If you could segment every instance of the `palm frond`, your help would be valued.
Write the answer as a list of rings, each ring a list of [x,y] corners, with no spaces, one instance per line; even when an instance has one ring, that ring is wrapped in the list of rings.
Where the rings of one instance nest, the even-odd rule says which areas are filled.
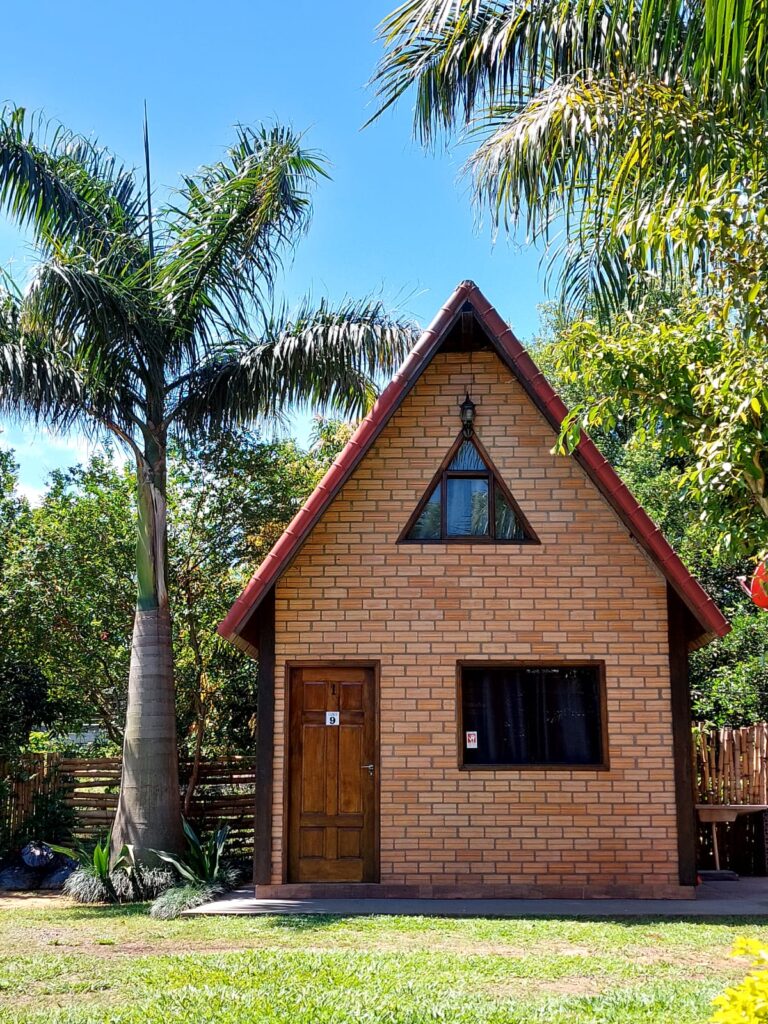
[[[276,270],[308,221],[311,189],[318,177],[326,175],[320,157],[301,148],[301,140],[289,129],[280,126],[272,128],[238,128],[236,144],[229,150],[225,160],[202,169],[196,176],[185,178],[179,201],[170,211],[170,239],[159,270],[157,288],[163,292],[178,324],[174,342],[182,360],[193,337],[204,345],[212,345],[220,335],[235,336],[248,331],[252,316],[268,314]]]
[[[685,207],[703,210],[721,186],[722,198],[768,179],[768,60],[768,0],[522,0],[407,0],[379,26],[385,50],[373,79],[381,111],[414,89],[414,131],[427,143],[443,132],[480,145],[471,161],[477,199],[505,227],[525,223],[531,236],[551,240],[552,227],[565,228],[568,252],[565,288],[573,296],[592,286],[605,297],[628,294],[647,271],[664,278],[700,268],[709,257],[706,234],[686,219]]]
[[[403,359],[416,335],[410,323],[401,323],[386,314],[380,302],[345,302],[335,309],[324,303],[314,306],[307,301],[295,316],[274,315],[257,343],[240,342],[220,351],[181,381],[169,397],[174,409],[169,415],[182,435],[251,425],[258,417],[279,418],[289,407],[301,404],[354,416],[366,411],[374,400],[381,375],[390,375]]]
[[[70,246],[68,250],[60,250],[37,266],[23,303],[23,328],[32,333],[47,334],[76,354],[79,365],[98,368],[98,377],[108,378],[116,391],[131,383],[136,392],[148,381],[149,363],[153,355],[161,353],[165,310],[155,301],[148,279],[148,266],[134,272],[116,245],[99,247],[92,239],[88,249]]]
[[[70,337],[58,338],[48,329],[38,330],[26,303],[7,290],[0,290],[0,414],[12,419],[46,425],[58,432],[65,432],[76,427],[89,436],[98,436],[106,429],[115,430],[128,438],[134,427],[132,416],[135,401],[124,381],[107,359],[97,360],[79,350]]]
[[[21,318],[18,304],[6,291],[0,294],[0,412],[10,418],[23,419],[27,418],[36,423],[45,422],[54,428],[64,431],[80,422],[86,397],[82,379],[74,368],[64,365],[46,346],[43,341],[23,336],[20,324]]]
[[[652,274],[667,284],[701,270],[706,224],[688,216],[730,181],[733,187],[758,173],[753,161],[760,142],[716,111],[701,110],[678,84],[666,85],[653,78],[630,76],[597,80],[588,74],[557,83],[544,90],[521,111],[501,108],[474,127],[485,136],[468,164],[479,203],[490,207],[496,221],[507,226],[524,219],[530,235],[550,242],[553,229],[566,232],[567,244],[561,270],[566,301],[584,302],[590,292],[599,302],[616,303],[640,294]],[[686,220],[685,242],[670,242],[671,226],[679,227]]]
[[[116,233],[142,234],[144,213],[134,174],[98,145],[59,126],[46,124],[40,115],[28,116],[24,108],[8,107],[0,111],[0,205],[20,226],[30,228],[39,244],[51,244],[55,238],[59,243],[88,234],[110,236]]]
[[[377,115],[415,86],[414,126],[426,138],[439,128],[452,129],[462,122],[468,124],[478,107],[526,102],[557,80],[590,71],[600,78],[631,68],[638,74],[653,74],[662,82],[670,83],[680,76],[703,103],[724,98],[741,108],[757,99],[766,111],[765,89],[768,66],[765,59],[768,30],[768,2],[764,0],[735,0],[728,4],[712,0],[621,0],[609,4],[602,0],[407,0],[382,22],[378,32],[386,50],[373,77],[380,103]]]
[[[679,70],[683,51],[680,36],[686,29],[677,4],[667,0],[650,0],[656,15],[648,20],[648,1],[641,6],[634,0],[620,0],[610,5],[598,0],[409,0],[382,22],[378,31],[386,49],[373,78],[380,104],[374,118],[411,88],[415,88],[414,128],[423,139],[428,140],[438,131],[470,125],[479,109],[525,105],[544,88],[564,78],[591,70],[597,77],[613,75],[630,65],[639,72],[653,68],[662,79],[672,80]]]

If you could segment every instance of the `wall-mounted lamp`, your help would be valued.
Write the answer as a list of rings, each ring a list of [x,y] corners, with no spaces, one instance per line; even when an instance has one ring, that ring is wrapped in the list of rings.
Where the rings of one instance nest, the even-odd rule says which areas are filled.
[[[460,416],[463,432],[466,437],[470,437],[473,432],[473,428],[476,408],[467,391],[464,401],[460,405]]]

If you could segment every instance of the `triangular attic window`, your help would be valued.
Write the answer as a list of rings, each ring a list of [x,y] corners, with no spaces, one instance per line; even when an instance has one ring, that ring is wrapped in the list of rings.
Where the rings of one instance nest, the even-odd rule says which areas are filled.
[[[467,438],[462,434],[453,445],[402,534],[401,541],[424,543],[460,541],[466,542],[527,543],[539,541],[479,441],[475,437]]]

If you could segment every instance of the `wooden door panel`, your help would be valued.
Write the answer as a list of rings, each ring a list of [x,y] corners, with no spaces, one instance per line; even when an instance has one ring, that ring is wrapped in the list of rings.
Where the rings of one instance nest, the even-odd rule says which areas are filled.
[[[328,859],[317,863],[310,862],[304,876],[300,881],[309,882],[321,881],[325,883],[332,882],[344,883],[355,882],[362,882],[370,880],[363,873],[362,861],[359,857],[354,859]],[[322,874],[320,875],[315,871],[315,867],[322,866]]]
[[[325,813],[326,805],[326,779],[319,773],[308,773],[302,778],[301,799],[301,809],[303,813]],[[324,726],[311,724],[302,726],[302,743],[305,760],[309,763],[322,763],[326,757],[326,731]]]
[[[356,829],[339,829],[337,838],[338,840],[338,856],[341,858],[356,858],[361,856],[361,838],[360,831]]]
[[[326,687],[324,682],[306,682],[304,688],[304,706],[307,711],[315,710],[324,712],[326,709]]]
[[[339,755],[338,753],[339,775],[337,806],[339,814],[359,814],[363,812],[364,781],[361,777],[361,765],[368,763],[364,759],[362,726],[347,726],[342,723],[338,729]]]
[[[302,858],[315,858],[324,856],[324,829],[320,827],[303,827],[300,832],[300,854]]]
[[[374,672],[367,668],[312,668],[292,668],[290,675],[289,756],[289,848],[288,852],[289,882],[375,881],[377,868],[377,779],[368,766],[377,764]],[[338,725],[326,724],[327,711],[338,713]]]
[[[340,710],[347,711],[363,711],[363,686],[355,683],[342,682],[340,686],[339,704]]]

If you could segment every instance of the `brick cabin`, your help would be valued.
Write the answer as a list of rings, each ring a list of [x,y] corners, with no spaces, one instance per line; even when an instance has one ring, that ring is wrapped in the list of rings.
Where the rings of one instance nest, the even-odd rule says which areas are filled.
[[[463,282],[453,293],[318,487],[284,533],[219,628],[221,633],[260,661],[257,832],[254,879],[260,896],[583,897],[691,897],[696,879],[687,652],[728,631],[727,622],[594,446],[586,437],[570,458],[551,454],[565,407],[504,322],[472,282]]]

